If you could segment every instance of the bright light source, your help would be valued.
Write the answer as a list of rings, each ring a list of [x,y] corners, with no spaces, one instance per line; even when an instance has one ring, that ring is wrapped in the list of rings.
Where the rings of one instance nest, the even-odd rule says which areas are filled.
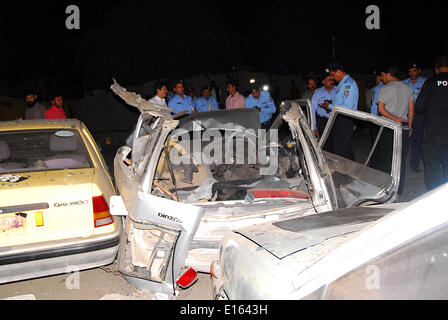
[[[250,79],[249,83],[250,81],[250,84],[253,84],[257,81],[254,79]]]
[[[263,89],[262,87],[263,91],[268,91],[269,90],[269,86],[267,85],[263,85]]]

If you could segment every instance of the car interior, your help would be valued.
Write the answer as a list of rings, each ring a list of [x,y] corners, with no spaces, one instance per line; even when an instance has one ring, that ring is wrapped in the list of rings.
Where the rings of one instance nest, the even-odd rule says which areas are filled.
[[[50,170],[86,168],[92,167],[88,155],[84,145],[79,135],[75,131],[47,130],[36,130],[34,131],[23,131],[14,133],[0,134],[0,173],[9,173],[26,172]]]
[[[278,154],[278,168],[274,174],[266,175],[261,174],[261,169],[268,166],[261,163],[260,159],[250,155],[256,154],[261,146],[256,146],[256,137],[250,137],[240,132],[234,131],[230,133],[227,129],[227,134],[232,139],[224,139],[218,142],[200,141],[202,162],[197,153],[188,151],[194,150],[193,145],[198,141],[194,139],[189,140],[189,146],[169,137],[159,159],[155,180],[170,192],[158,192],[159,187],[155,185],[152,193],[166,196],[173,193],[182,202],[196,202],[242,200],[246,199],[249,190],[258,189],[293,190],[308,192],[304,179],[300,173],[296,147],[291,136],[286,134],[280,138],[283,140],[274,146]],[[183,161],[171,161],[178,155],[183,156]],[[217,135],[222,137],[226,136],[226,132],[221,130]],[[214,152],[221,152],[222,158],[215,157]],[[264,150],[268,156],[269,151]],[[213,148],[210,143],[214,143]],[[230,164],[227,160],[232,160]]]

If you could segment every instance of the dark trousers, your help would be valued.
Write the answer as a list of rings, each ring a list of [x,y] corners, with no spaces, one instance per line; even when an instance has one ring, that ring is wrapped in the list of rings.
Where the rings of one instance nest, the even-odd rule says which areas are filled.
[[[323,149],[327,151],[348,159],[354,160],[354,155],[353,151],[351,138],[353,133],[353,119],[343,116],[339,115],[335,120],[332,129],[326,142]]]
[[[424,131],[425,118],[425,114],[423,113],[421,114],[416,114],[414,115],[412,127],[413,127],[413,133],[410,139],[411,154],[410,155],[410,168],[416,171],[419,170],[420,162],[422,158],[423,154],[423,146],[422,148]]]
[[[324,131],[327,123],[328,122],[328,118],[320,116],[316,114],[316,125],[319,137],[322,137]]]
[[[424,165],[424,174],[425,184],[428,191],[437,187],[444,183],[448,182],[448,143],[439,144],[432,141],[425,141],[423,148],[424,154],[423,153]]]
[[[393,139],[394,135],[393,130],[385,128],[380,139],[379,144],[379,169],[386,173],[391,174],[392,158],[394,150],[393,145]],[[405,182],[406,164],[406,159],[408,150],[409,140],[408,136],[409,132],[408,130],[402,130],[402,150],[401,161],[400,180],[398,192],[399,195],[402,194]]]

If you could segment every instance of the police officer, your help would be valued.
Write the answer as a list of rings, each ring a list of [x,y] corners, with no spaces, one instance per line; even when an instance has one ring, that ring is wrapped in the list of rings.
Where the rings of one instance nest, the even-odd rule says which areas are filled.
[[[424,170],[425,184],[427,189],[430,190],[444,183],[448,182],[448,56],[443,56],[436,59],[435,68],[436,75],[425,82],[421,89],[421,91],[415,105],[415,111],[417,115],[422,114],[426,116],[424,128],[423,148]]]
[[[210,111],[214,111],[218,110],[218,104],[216,99],[211,94],[211,88],[207,86],[205,86],[201,89],[202,93],[202,97],[197,98],[194,103],[194,108],[199,112]]]
[[[359,94],[357,83],[346,71],[345,67],[341,63],[334,61],[326,68],[326,72],[329,73],[331,78],[338,83],[336,90],[335,96],[332,102],[326,101],[319,106],[328,111],[331,111],[335,105],[343,107],[357,111]],[[354,160],[354,156],[351,142],[351,138],[353,133],[353,119],[342,116],[338,116],[333,126],[332,133],[333,138],[325,144],[324,149],[333,153],[349,159]]]
[[[173,109],[173,114],[177,114],[181,112],[191,113],[194,112],[194,109],[191,97],[183,93],[185,92],[185,91],[183,83],[183,80],[178,80],[175,84],[173,88],[175,95],[169,100],[168,107]]]
[[[423,134],[425,118],[423,112],[422,114],[414,116],[413,127],[413,134],[410,140],[411,150],[411,154],[410,165],[412,171],[418,172],[422,171],[419,168],[422,157],[422,150]],[[412,61],[408,66],[408,72],[409,78],[408,78],[402,82],[408,84],[412,88],[414,95],[414,101],[416,101],[418,97],[422,87],[426,80],[427,79],[421,76],[420,77],[421,69],[417,61]]]
[[[254,84],[250,87],[252,88],[251,93],[246,97],[245,102],[245,108],[258,108],[260,112],[260,120],[261,126],[265,128],[268,126],[273,114],[276,112],[276,108],[275,104],[268,91],[260,91],[258,84]]]
[[[316,136],[317,135],[322,136],[324,130],[328,120],[330,112],[318,106],[323,103],[327,100],[331,102],[334,98],[336,91],[335,83],[331,78],[329,74],[323,74],[321,77],[323,86],[315,90],[314,94],[311,100],[311,104],[313,117],[313,121],[312,128]]]

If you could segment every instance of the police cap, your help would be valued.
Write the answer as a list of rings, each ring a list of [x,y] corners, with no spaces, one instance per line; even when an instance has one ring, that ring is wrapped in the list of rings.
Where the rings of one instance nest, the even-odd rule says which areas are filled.
[[[332,71],[336,71],[339,70],[344,72],[346,71],[344,66],[338,61],[333,61],[329,64],[328,64],[325,70],[326,73],[328,73]]]
[[[252,84],[250,84],[249,88],[251,92],[261,91],[260,90],[260,86],[258,84],[254,83]]]
[[[415,61],[412,61],[408,64],[406,69],[409,71],[410,69],[415,68],[419,69],[421,68],[419,63],[418,62],[414,60]]]

